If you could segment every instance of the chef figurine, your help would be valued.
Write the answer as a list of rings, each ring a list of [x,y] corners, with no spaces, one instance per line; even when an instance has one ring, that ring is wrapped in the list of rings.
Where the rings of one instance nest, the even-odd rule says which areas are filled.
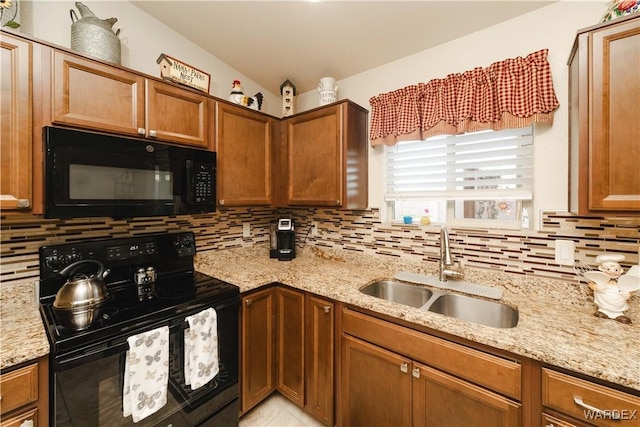
[[[608,279],[589,283],[589,287],[594,291],[594,301],[599,308],[595,313],[596,317],[610,318],[625,324],[631,324],[631,319],[623,314],[629,307],[626,301],[630,298],[630,293],[621,291],[618,285],[618,279],[623,273],[623,269],[618,262],[624,260],[624,255],[616,254],[604,254],[597,257],[596,261],[599,265],[599,270],[606,275]]]

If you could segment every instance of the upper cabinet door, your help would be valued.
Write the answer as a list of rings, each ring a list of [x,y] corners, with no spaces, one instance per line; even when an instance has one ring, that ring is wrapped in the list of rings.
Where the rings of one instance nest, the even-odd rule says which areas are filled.
[[[592,98],[592,151],[590,184],[590,209],[599,210],[640,210],[640,141],[640,18],[625,24],[595,31],[592,38],[593,54],[590,67]]]
[[[205,148],[209,148],[209,116],[213,103],[208,97],[172,85],[151,80],[147,80],[147,118],[146,137]]]
[[[280,195],[274,196],[275,205],[285,204],[291,206],[333,206],[351,209],[366,209],[368,202],[368,177],[367,164],[368,160],[367,117],[367,110],[345,99],[340,102],[299,114],[283,121],[283,153],[277,160],[282,176],[273,174],[277,182],[286,182],[287,193],[284,202]]]
[[[288,205],[342,206],[343,201],[343,194],[342,187],[344,164],[344,157],[342,141],[342,105],[336,105],[297,116],[288,120],[286,125],[288,153]]]
[[[269,205],[271,201],[271,149],[274,120],[262,114],[257,113],[246,108],[219,102],[217,106],[217,127],[216,150],[218,154],[218,172],[217,185],[219,204],[226,206],[251,205]]]
[[[570,62],[570,127],[571,191],[570,204],[571,210],[583,214],[596,213],[640,213],[640,120],[640,38],[640,17],[602,24],[579,33]]]
[[[0,180],[0,207],[3,211],[10,210],[23,210],[31,208],[32,186],[31,138],[32,120],[31,116],[32,108],[32,90],[31,81],[32,59],[32,44],[3,32],[0,42],[0,53],[1,57],[0,80],[0,168],[2,172]]]
[[[92,129],[115,132],[120,134],[137,135],[145,133],[144,102],[144,78],[117,68],[54,50],[53,55],[52,122]]]

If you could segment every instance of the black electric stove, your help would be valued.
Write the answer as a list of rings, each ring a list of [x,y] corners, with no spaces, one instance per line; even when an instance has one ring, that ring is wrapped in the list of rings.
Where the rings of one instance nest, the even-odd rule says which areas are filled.
[[[190,232],[168,234],[160,234],[118,239],[105,239],[42,247],[40,251],[40,307],[54,352],[65,351],[108,338],[120,333],[141,328],[162,318],[207,307],[219,300],[239,297],[238,287],[201,273],[194,271],[193,260],[196,251],[194,235]],[[109,295],[105,302],[96,307],[91,324],[86,329],[76,330],[66,323],[63,311],[52,307],[55,296],[67,279],[57,273],[69,264],[85,259],[94,259],[102,262],[110,272],[105,279]],[[153,292],[140,296],[139,285],[134,281],[138,269],[153,267],[156,273]]]
[[[53,425],[72,425],[125,426],[134,425],[130,417],[124,417],[121,406],[123,377],[129,337],[164,326],[169,326],[169,400],[158,412],[136,424],[140,426],[171,425],[175,426],[216,425],[238,425],[239,401],[238,371],[239,361],[238,345],[240,296],[238,287],[194,270],[193,259],[196,252],[195,238],[192,232],[180,232],[86,241],[41,247],[40,252],[40,310],[51,346],[50,361],[50,417]],[[98,260],[110,272],[105,277],[108,298],[92,308],[91,321],[78,326],[69,320],[69,310],[54,308],[55,295],[68,279],[59,274],[64,267],[85,260]],[[219,374],[203,387],[193,390],[185,383],[183,373],[185,358],[183,351],[185,329],[189,328],[185,318],[212,307],[217,313],[217,344],[219,351]],[[83,263],[73,274],[95,272],[95,263]],[[81,270],[86,264],[88,272]]]

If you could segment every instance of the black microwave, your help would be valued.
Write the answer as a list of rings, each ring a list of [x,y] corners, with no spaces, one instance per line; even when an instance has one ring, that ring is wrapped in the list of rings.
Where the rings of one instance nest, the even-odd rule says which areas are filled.
[[[55,127],[45,127],[43,131],[45,146],[45,218],[107,217],[122,218],[202,213],[216,211],[216,153],[200,149],[182,147],[156,142]]]

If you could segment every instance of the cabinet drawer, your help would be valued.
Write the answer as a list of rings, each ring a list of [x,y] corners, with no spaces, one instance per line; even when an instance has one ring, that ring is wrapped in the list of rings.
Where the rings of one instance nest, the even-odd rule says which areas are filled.
[[[517,400],[521,400],[521,366],[516,362],[504,359],[438,338],[357,312],[347,309],[343,309],[343,331],[347,333],[396,352],[412,359],[439,369]]]
[[[38,412],[36,408],[31,410],[14,417],[7,419],[3,419],[1,423],[0,422],[0,427],[25,427],[27,426],[34,427],[38,426]],[[30,421],[32,422],[30,424],[26,423]]]
[[[0,391],[1,395],[0,406],[0,413],[4,414],[10,411],[33,402],[36,402],[38,398],[38,365],[35,364],[4,374],[0,378]]]
[[[542,373],[542,402],[544,406],[572,416],[579,420],[598,426],[640,426],[640,397],[633,396],[613,389],[543,368]],[[583,407],[577,402],[580,398],[583,404],[593,408]],[[603,411],[598,414],[595,408]]]
[[[542,413],[542,427],[579,427],[578,425],[570,422],[565,421],[545,413]]]

